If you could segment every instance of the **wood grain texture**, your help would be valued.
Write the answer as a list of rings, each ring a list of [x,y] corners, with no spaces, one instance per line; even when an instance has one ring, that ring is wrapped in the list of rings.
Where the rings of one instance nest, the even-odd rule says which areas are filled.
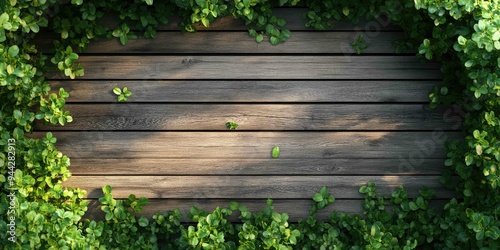
[[[199,53],[213,54],[218,53],[241,53],[245,54],[262,53],[294,53],[298,54],[309,53],[331,53],[346,54],[357,53],[352,48],[351,44],[358,36],[360,32],[293,32],[290,38],[284,43],[277,45],[272,45],[267,41],[260,43],[255,43],[255,38],[251,37],[245,32],[213,32],[183,33],[176,31],[172,32],[158,32],[155,39],[148,39],[142,38],[134,40],[129,40],[126,46],[122,46],[118,39],[100,40],[91,43],[88,48],[81,54],[90,53],[95,53],[112,54],[116,53],[125,54],[139,54],[143,53],[160,54],[176,54]],[[368,48],[363,50],[361,54],[382,53],[390,54],[396,52],[393,42],[402,39],[402,33],[396,32],[369,32],[364,34],[364,40],[369,44]],[[51,44],[41,45],[43,51],[47,51]],[[43,39],[49,42],[50,39]]]
[[[305,102],[389,102],[393,103],[404,102],[416,102],[429,103],[428,95],[432,89],[440,81],[414,81],[410,80],[404,81],[336,81],[332,80],[318,81],[290,81],[286,80],[280,81],[251,81],[247,80],[221,81],[206,80],[202,81],[184,80],[162,81],[150,81],[146,80],[136,81],[114,81],[110,80],[96,81],[81,81],[77,80],[71,81],[51,81],[53,91],[57,91],[62,87],[71,94],[68,103],[117,102],[116,96],[111,91],[116,87],[128,87],[134,95],[129,98],[129,102],[167,102],[171,103],[180,102],[242,102],[246,103],[257,102],[275,103],[286,102],[292,102],[296,103]]]
[[[305,176],[310,175],[436,175],[441,175],[444,169],[444,159],[420,159],[407,157],[407,159],[361,159],[357,158],[341,159],[232,159],[191,159],[147,158],[124,158],[86,159],[72,158],[70,170],[74,176],[117,175],[129,176],[150,175],[206,175],[210,176],[217,175],[301,175]]]
[[[139,197],[170,199],[174,198],[195,199],[265,199],[269,198],[292,199],[310,199],[322,186],[326,186],[335,198],[364,198],[357,190],[371,180],[377,185],[377,190],[381,193],[390,193],[402,185],[412,197],[418,194],[418,190],[422,187],[435,188],[437,198],[453,198],[454,192],[443,187],[439,182],[439,176],[257,176],[132,176],[73,176],[62,184],[67,187],[77,187],[87,191],[86,198],[98,198],[102,196],[102,187],[104,183],[113,187],[112,195],[116,198],[126,198],[132,193]]]
[[[81,56],[78,61],[85,69],[85,75],[79,79],[200,79],[317,79],[331,80],[336,79],[363,79],[368,80],[405,79],[409,80],[422,79],[441,79],[438,63],[422,63],[414,56],[221,56],[194,56]],[[49,78],[66,78],[59,73],[49,75]]]
[[[152,199],[144,209],[141,214],[149,217],[158,212],[170,211],[178,208],[184,217],[180,220],[185,223],[191,222],[186,216],[189,212],[190,206],[195,206],[206,211],[211,212],[218,207],[228,208],[229,200],[199,199],[184,200],[168,199]],[[299,219],[306,220],[309,215],[309,210],[311,206],[311,200],[278,200],[274,199],[273,204],[274,210],[281,213],[287,213],[289,216],[289,222],[297,222]],[[323,221],[327,220],[329,215],[335,212],[339,212],[351,214],[362,214],[362,200],[348,200],[336,199],[335,203],[330,205],[325,208],[318,211],[317,216],[318,220]],[[104,220],[104,214],[99,206],[99,202],[95,200],[90,200],[87,213],[84,217],[89,219],[100,220]],[[245,200],[238,203],[247,207],[249,212],[256,213],[266,207],[266,200]],[[443,205],[448,201],[445,200],[430,200],[429,207],[438,211],[442,210]],[[237,211],[227,218],[229,221],[238,222],[239,213]],[[391,211],[391,207],[388,206],[386,210]]]
[[[403,158],[418,159],[443,159],[445,155],[443,144],[446,139],[459,138],[459,132],[444,132],[438,130],[431,132],[276,132],[237,132],[233,131],[223,132],[80,132],[54,132],[54,137],[59,138],[56,147],[71,158],[182,158],[205,159],[269,159],[273,147],[277,146],[281,148],[280,159],[334,159],[344,158],[365,159],[372,158],[395,159]],[[37,132],[32,135],[39,138],[46,134],[41,132]]]
[[[384,31],[401,31],[401,28],[391,23],[384,18],[378,18],[374,20],[368,20],[362,19],[356,24],[345,22],[338,22],[334,21],[334,27],[328,30],[370,31],[375,31],[379,30]],[[309,10],[306,8],[275,8],[272,13],[279,18],[284,18],[287,22],[285,26],[288,29],[294,31],[308,30],[312,31],[315,29],[305,27],[307,20],[302,16]],[[218,17],[208,28],[198,23],[193,25],[198,31],[248,31],[248,26],[244,24],[244,21],[235,19],[231,16],[224,17]],[[178,17],[170,17],[168,25],[160,25],[157,30],[181,30],[180,23],[182,22],[182,18]],[[118,19],[110,15],[107,15],[97,22],[100,24],[112,28],[112,29],[117,28],[119,24]]]
[[[192,104],[185,105],[171,104],[68,104],[66,108],[74,118],[74,122],[61,126],[50,126],[46,127],[40,122],[36,123],[35,129],[40,130],[163,130],[195,130],[216,131],[227,130],[225,123],[229,121],[234,121],[239,125],[238,130],[278,130],[282,131],[291,130],[377,130],[381,131],[396,130],[431,130],[438,129],[447,130],[460,128],[460,123],[447,122],[442,115],[447,109],[431,110],[426,105],[418,104],[351,104],[279,105],[275,104],[257,105],[253,104],[239,105],[214,105]]]

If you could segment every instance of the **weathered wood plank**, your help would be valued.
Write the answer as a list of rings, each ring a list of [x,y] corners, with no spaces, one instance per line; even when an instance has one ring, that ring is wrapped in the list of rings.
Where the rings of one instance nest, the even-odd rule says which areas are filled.
[[[438,130],[431,132],[283,132],[237,132],[233,131],[221,132],[137,132],[133,133],[125,132],[53,132],[54,136],[58,139],[57,148],[71,158],[176,158],[211,159],[269,159],[273,146],[280,146],[281,152],[280,159],[310,159],[351,158],[355,159],[368,158],[382,158],[386,159],[413,158],[443,159],[445,155],[443,144],[445,139],[459,138],[460,132],[444,132]],[[42,137],[46,133],[36,132],[33,137]]]
[[[230,159],[181,159],[141,158],[125,159],[121,158],[115,159],[86,159],[72,158],[70,169],[73,175],[84,175],[88,176],[101,175],[129,175],[133,176],[144,175],[264,175],[363,175],[440,175],[444,169],[444,159],[360,159],[356,158],[350,159]]]
[[[275,103],[284,102],[390,102],[429,102],[428,94],[437,83],[432,81],[334,81],[330,80],[322,81],[250,81],[246,80],[230,81],[197,81],[185,80],[163,81],[83,81],[76,80],[72,81],[51,81],[51,87],[56,91],[62,87],[71,94],[67,102],[116,102],[116,96],[111,92],[114,87],[128,87],[133,93],[128,102],[271,102]]]
[[[305,105],[277,105],[273,104],[259,105],[250,104],[242,105],[209,105],[197,104],[193,105],[163,104],[94,104],[90,105],[80,104],[69,104],[65,106],[72,114],[74,121],[64,126],[45,126],[40,122],[36,122],[35,130],[208,130],[213,131],[227,130],[225,123],[229,121],[234,121],[239,125],[238,130],[381,130],[431,130],[438,129],[447,130],[460,128],[460,124],[454,124],[445,120],[442,115],[446,109],[432,110],[422,104],[381,104],[333,105],[327,104]]]
[[[370,20],[360,19],[359,23],[355,24],[347,22],[334,22],[335,26],[329,30],[344,30],[365,31],[369,30],[398,31],[402,29],[383,18],[379,18],[375,20]],[[309,30],[313,30],[315,29],[305,27],[307,20],[302,17],[309,10],[306,8],[274,8],[273,14],[280,18],[284,18],[287,22],[285,27],[293,31]],[[213,30],[236,31],[247,31],[249,27],[244,24],[244,21],[235,19],[231,16],[217,18],[208,28],[200,24],[194,24],[194,27],[199,31]],[[160,25],[157,30],[180,30],[180,23],[182,22],[182,18],[178,17],[170,17],[168,25]],[[113,28],[117,28],[119,23],[116,18],[110,15],[105,15],[98,23],[105,26]]]
[[[195,206],[206,211],[211,212],[218,207],[228,208],[229,201],[225,200],[196,200],[152,199],[140,214],[149,218],[157,212],[171,211],[178,208],[184,217],[181,222],[191,222],[186,216],[189,212],[190,206]],[[309,210],[311,206],[311,200],[278,200],[274,199],[273,204],[274,210],[281,213],[287,213],[289,216],[289,222],[296,222],[301,219],[304,220],[309,216]],[[351,214],[362,214],[362,200],[347,200],[337,199],[334,203],[317,212],[317,218],[322,221],[327,220],[329,215],[336,211]],[[99,206],[99,202],[95,200],[90,200],[87,213],[84,217],[96,220],[104,220],[104,214]],[[256,213],[266,207],[266,200],[242,200],[239,204],[247,207],[249,212]],[[429,202],[429,207],[436,209],[442,209],[443,205],[448,201],[444,200],[433,200]],[[229,215],[228,220],[233,221],[238,221],[239,214],[237,212],[230,216]]]
[[[246,54],[259,53],[295,53],[299,54],[308,53],[330,53],[347,54],[356,53],[351,46],[352,42],[357,38],[359,32],[294,32],[286,42],[275,46],[268,42],[256,43],[254,38],[249,36],[246,32],[204,32],[192,33],[170,32],[159,32],[155,39],[148,39],[142,38],[134,40],[129,40],[126,46],[122,46],[118,39],[102,40],[98,40],[91,43],[86,51],[79,54],[92,53],[114,54],[112,53],[129,54],[151,53],[154,54],[175,54],[198,53],[214,54],[217,53],[242,53]],[[402,33],[396,32],[370,32],[364,34],[364,39],[369,45],[368,49],[363,50],[362,54],[381,53],[396,53],[393,43],[402,37]],[[56,37],[47,35],[41,37],[40,45],[40,49],[45,52],[49,52],[52,45],[52,40]]]
[[[437,198],[453,198],[454,192],[443,187],[439,182],[439,176],[73,176],[62,184],[67,187],[77,187],[87,191],[86,198],[97,198],[102,196],[102,187],[104,183],[113,187],[113,197],[118,198],[126,198],[132,193],[139,197],[156,198],[213,199],[264,199],[269,198],[292,199],[309,199],[323,186],[328,187],[332,195],[337,198],[360,198],[364,197],[357,190],[371,180],[377,185],[377,190],[381,193],[389,193],[403,185],[411,197],[418,194],[418,190],[423,186],[435,189]]]
[[[304,79],[323,79],[327,80],[338,79],[369,80],[406,79],[410,80],[421,79],[442,79],[438,63],[423,63],[414,56],[281,56],[194,56],[81,56],[78,61],[85,69],[85,75],[81,79],[191,79]],[[49,76],[49,78],[65,78],[60,72]]]

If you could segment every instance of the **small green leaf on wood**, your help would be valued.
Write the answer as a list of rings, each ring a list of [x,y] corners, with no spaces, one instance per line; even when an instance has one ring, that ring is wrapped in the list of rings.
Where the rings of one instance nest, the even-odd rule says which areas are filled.
[[[272,150],[272,157],[274,158],[278,158],[280,154],[280,148],[277,146],[275,146]]]

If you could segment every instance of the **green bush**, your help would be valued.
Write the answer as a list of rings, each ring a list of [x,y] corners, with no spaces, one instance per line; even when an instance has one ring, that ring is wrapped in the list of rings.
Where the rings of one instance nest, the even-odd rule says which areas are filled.
[[[0,97],[1,101],[0,122],[0,182],[2,186],[0,209],[0,242],[4,249],[154,249],[159,248],[180,249],[362,249],[500,249],[500,171],[500,21],[500,4],[498,0],[484,1],[463,0],[453,1],[421,0],[328,1],[316,0],[298,1],[234,0],[156,1],[150,0],[108,1],[8,0],[0,8]],[[62,89],[56,94],[49,94],[50,86],[43,76],[52,69],[58,69],[71,79],[83,75],[84,69],[77,64],[78,52],[84,50],[90,41],[97,38],[118,38],[122,44],[141,35],[154,39],[157,26],[168,22],[168,18],[174,14],[182,16],[185,31],[194,31],[196,22],[208,27],[218,17],[231,15],[246,22],[250,35],[260,42],[267,38],[272,45],[285,41],[291,34],[285,27],[286,21],[273,15],[274,6],[298,6],[308,7],[306,26],[321,29],[329,28],[337,21],[357,22],[360,18],[388,20],[404,29],[405,38],[395,44],[397,50],[416,49],[422,58],[441,62],[444,79],[442,85],[430,94],[430,105],[453,104],[466,112],[462,118],[464,140],[447,142],[447,171],[443,176],[443,182],[457,190],[457,199],[450,200],[440,213],[429,208],[428,204],[435,194],[432,190],[422,189],[417,197],[410,199],[402,187],[388,196],[378,195],[372,182],[359,189],[365,197],[363,204],[364,216],[334,213],[325,221],[317,221],[316,212],[335,201],[324,187],[313,196],[310,216],[296,224],[289,224],[287,214],[274,211],[272,200],[268,200],[268,207],[255,214],[235,202],[229,203],[227,208],[218,208],[211,213],[193,207],[188,215],[194,225],[180,224],[182,216],[178,210],[157,213],[151,218],[136,215],[148,201],[131,195],[127,200],[114,200],[109,185],[103,188],[104,196],[99,200],[106,217],[102,222],[82,219],[88,205],[83,190],[63,187],[61,183],[72,175],[68,170],[69,159],[54,147],[56,140],[50,132],[42,139],[25,138],[25,133],[30,133],[35,119],[62,126],[73,119],[63,106],[69,94]],[[42,55],[34,45],[35,37],[41,30],[57,32],[52,58]],[[98,23],[105,13],[114,16],[119,23],[118,27],[104,27]],[[231,224],[226,218],[235,212],[239,217],[240,223]],[[458,181],[450,182],[452,175],[458,175]]]

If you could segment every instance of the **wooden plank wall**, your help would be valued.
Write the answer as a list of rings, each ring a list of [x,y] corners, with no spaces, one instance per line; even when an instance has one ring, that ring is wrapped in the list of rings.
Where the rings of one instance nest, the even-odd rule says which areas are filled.
[[[56,74],[50,76],[53,88],[64,87],[70,94],[67,105],[75,121],[63,127],[36,125],[35,136],[42,136],[45,131],[53,131],[58,140],[57,148],[70,157],[73,176],[64,185],[71,187],[79,187],[88,191],[87,198],[91,200],[91,213],[98,214],[96,199],[101,196],[101,187],[106,184],[113,185],[115,198],[124,198],[132,193],[152,199],[144,214],[179,208],[186,213],[192,204],[210,210],[236,199],[254,211],[263,208],[268,197],[274,198],[276,210],[289,213],[292,221],[307,217],[312,195],[325,185],[337,199],[335,204],[320,214],[323,218],[334,209],[355,214],[361,210],[359,187],[369,181],[374,181],[382,192],[390,192],[403,184],[413,196],[421,186],[436,188],[437,199],[449,199],[453,193],[441,187],[438,181],[445,157],[442,140],[458,136],[456,120],[445,118],[451,109],[441,108],[434,111],[428,108],[428,93],[440,80],[439,64],[421,62],[411,52],[396,55],[392,43],[402,36],[401,30],[381,20],[363,22],[357,25],[340,23],[332,30],[318,32],[304,28],[303,9],[279,9],[278,13],[287,19],[293,36],[285,43],[274,47],[267,42],[257,44],[247,33],[243,24],[230,18],[220,19],[210,27],[193,34],[179,32],[175,22],[159,29],[156,40],[131,40],[127,46],[121,46],[117,40],[95,41],[79,60],[85,69],[85,76],[75,80],[68,80]],[[350,44],[360,33],[370,44],[361,56],[354,54]],[[118,103],[112,92],[113,87],[128,87],[134,95],[125,103]],[[225,129],[225,123],[232,120],[239,124],[237,132]],[[282,148],[278,160],[270,157],[273,146]]]

